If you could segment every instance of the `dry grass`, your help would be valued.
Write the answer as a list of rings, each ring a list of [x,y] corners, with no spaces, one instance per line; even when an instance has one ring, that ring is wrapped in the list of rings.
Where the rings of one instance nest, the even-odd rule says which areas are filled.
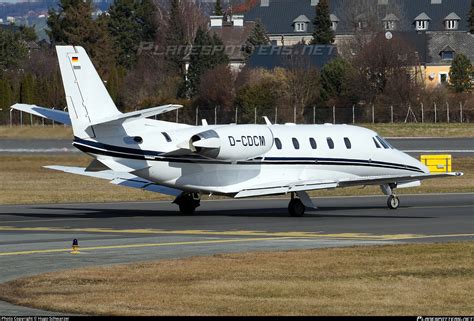
[[[6,139],[4,138],[13,139],[72,139],[73,137],[72,129],[70,126],[56,125],[55,127],[49,126],[41,127],[43,126],[24,126],[22,127],[18,126],[14,126],[10,128],[9,126],[0,126],[0,139]]]
[[[0,299],[17,304],[53,311],[97,315],[470,315],[474,314],[472,291],[474,286],[473,241],[463,243],[421,244],[371,247],[343,248],[220,255],[126,265],[87,268],[47,274],[16,280],[0,286]]]
[[[357,124],[356,125],[369,128],[374,130],[384,137],[474,137],[474,124],[470,123],[456,124],[439,123],[435,124],[414,124],[410,123],[406,124],[400,124]],[[15,126],[11,128],[7,126],[0,126],[0,139],[4,138],[15,139],[71,139],[73,135],[71,127],[66,127],[58,125],[53,128],[50,126],[41,127],[37,126],[32,127],[28,126],[21,127]]]
[[[63,173],[42,168],[45,165],[52,165],[87,166],[91,159],[87,156],[51,155],[24,155],[20,156],[0,156],[0,204],[29,204],[52,203],[125,201],[162,200],[171,198],[164,195],[113,185],[104,180]],[[396,192],[401,193],[432,193],[455,192],[474,192],[474,158],[453,158],[453,169],[464,171],[466,176],[461,177],[426,180],[420,188],[401,189]],[[312,196],[375,195],[382,195],[378,187],[370,187],[364,188],[357,187],[351,188],[311,192]]]
[[[20,156],[0,156],[0,204],[30,204],[53,203],[84,202],[127,201],[155,200],[162,199],[166,196],[160,194],[129,188],[114,185],[105,180],[64,173],[43,168],[46,165],[61,165],[86,167],[92,159],[88,156],[42,155],[22,155]]]
[[[432,123],[426,123],[422,124],[416,123],[409,123],[405,124],[359,124],[359,126],[369,128],[377,132],[384,137],[474,137],[474,124],[472,123],[455,124],[439,123],[436,124]]]

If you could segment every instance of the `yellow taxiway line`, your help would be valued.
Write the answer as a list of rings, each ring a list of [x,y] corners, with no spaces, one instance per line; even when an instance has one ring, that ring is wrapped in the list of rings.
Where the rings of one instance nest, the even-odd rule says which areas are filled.
[[[80,250],[81,252],[85,251],[89,251],[111,249],[120,249],[139,248],[152,247],[173,246],[192,245],[215,244],[229,243],[246,242],[255,242],[270,241],[288,239],[287,237],[276,237],[274,238],[250,238],[230,239],[216,240],[194,241],[177,242],[159,243],[147,243],[119,245],[102,246],[90,247],[81,247]],[[6,252],[0,252],[0,256],[26,255],[35,254],[70,252],[72,249],[66,249],[55,249],[33,250],[28,251]]]
[[[312,232],[293,231],[285,232],[270,232],[266,231],[232,230],[223,231],[207,230],[172,230],[150,229],[123,229],[101,228],[70,228],[48,227],[24,227],[0,226],[0,232],[4,231],[33,232],[53,232],[97,233],[124,234],[168,235],[213,236],[228,236],[251,237],[293,238],[309,238],[307,239],[320,238],[358,240],[402,240],[426,238],[466,237],[474,236],[474,233],[464,234],[429,235],[419,234],[383,234],[359,233],[334,233]]]

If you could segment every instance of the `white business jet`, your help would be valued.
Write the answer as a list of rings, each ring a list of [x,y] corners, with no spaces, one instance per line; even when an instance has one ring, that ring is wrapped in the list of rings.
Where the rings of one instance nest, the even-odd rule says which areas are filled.
[[[50,169],[109,180],[114,184],[137,188],[175,196],[175,202],[183,214],[192,214],[199,205],[202,194],[213,194],[239,198],[273,195],[290,194],[289,213],[293,216],[302,216],[307,208],[316,208],[308,195],[308,191],[352,186],[379,185],[388,198],[388,208],[395,209],[399,207],[399,199],[394,193],[396,188],[420,186],[420,181],[431,178],[463,175],[459,173],[431,174],[423,164],[393,147],[373,131],[360,127],[344,125],[319,125],[271,124],[266,117],[266,125],[209,125],[204,120],[202,126],[193,126],[150,119],[150,117],[178,109],[181,105],[168,105],[126,113],[121,113],[116,107],[84,49],[76,46],[57,46],[56,48],[66,97],[68,112],[61,111],[25,104],[15,104],[11,108],[73,126],[74,137],[73,146],[95,158],[87,168],[59,166],[45,166]]]

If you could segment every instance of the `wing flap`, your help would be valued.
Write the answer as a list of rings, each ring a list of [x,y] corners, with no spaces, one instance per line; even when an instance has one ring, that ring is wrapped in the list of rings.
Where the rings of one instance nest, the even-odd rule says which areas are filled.
[[[34,105],[24,104],[20,104],[18,103],[11,106],[12,109],[28,113],[36,116],[55,121],[56,122],[68,125],[71,125],[71,121],[68,112],[46,108]]]
[[[157,184],[129,173],[120,172],[116,172],[111,170],[107,170],[95,172],[86,171],[86,169],[80,167],[58,166],[43,166],[46,168],[73,174],[109,180],[111,184],[122,186],[141,189],[153,192],[155,192],[167,195],[176,196],[180,195],[183,191],[176,189],[160,185]]]

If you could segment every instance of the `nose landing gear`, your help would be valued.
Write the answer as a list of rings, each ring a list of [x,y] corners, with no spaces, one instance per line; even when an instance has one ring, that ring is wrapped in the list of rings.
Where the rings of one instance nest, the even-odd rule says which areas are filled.
[[[382,191],[384,194],[389,196],[387,200],[387,204],[388,208],[392,209],[396,209],[399,207],[400,203],[399,198],[394,194],[394,190],[396,186],[395,184],[392,184],[388,185],[382,185],[380,186]]]

